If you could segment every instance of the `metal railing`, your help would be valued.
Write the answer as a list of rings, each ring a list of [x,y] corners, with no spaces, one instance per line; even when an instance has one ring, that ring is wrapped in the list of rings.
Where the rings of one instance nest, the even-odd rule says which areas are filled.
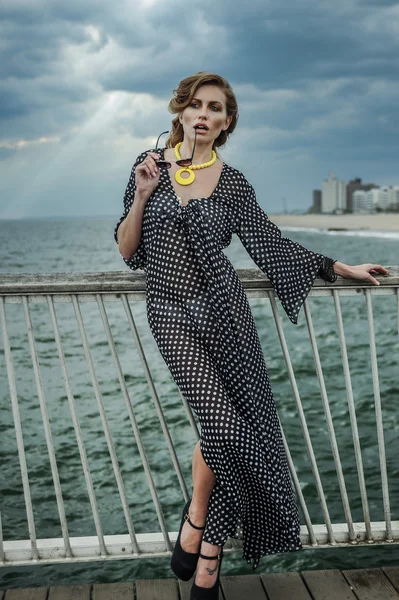
[[[7,493],[7,485],[16,486],[2,476],[2,496],[0,500],[0,564],[4,566],[160,556],[170,555],[177,533],[168,530],[165,506],[171,485],[159,484],[160,472],[154,477],[154,467],[143,440],[143,420],[138,419],[132,396],[139,380],[142,388],[144,374],[147,389],[144,394],[150,395],[178,485],[172,492],[188,499],[188,462],[182,467],[164,407],[151,371],[162,362],[158,353],[153,361],[153,349],[146,350],[140,327],[144,321],[141,301],[145,299],[145,278],[143,274],[117,273],[42,275],[0,275],[0,322],[2,345],[0,349],[0,380],[3,416],[11,408],[12,419],[3,422],[1,445],[8,443],[13,427],[16,441],[14,457],[18,456],[21,485],[13,494]],[[377,296],[393,296],[396,332],[391,334],[389,348],[397,347],[399,331],[399,267],[389,267],[389,276],[381,278],[379,287],[341,278],[333,285],[317,279],[304,306],[305,323],[301,328],[301,338],[307,332],[325,420],[324,424],[330,444],[329,456],[334,467],[339,493],[330,500],[325,492],[318,463],[318,453],[327,454],[326,444],[315,447],[309,425],[311,420],[300,392],[288,332],[269,280],[256,269],[237,270],[249,298],[268,299],[270,324],[274,323],[294,401],[294,421],[301,424],[302,438],[296,430],[292,447],[283,436],[292,478],[302,514],[301,540],[306,548],[399,542],[399,521],[393,519],[390,503],[390,486],[394,480],[388,476],[383,409],[381,398],[373,300]],[[373,498],[373,509],[384,517],[372,522],[368,484],[369,467],[364,466],[365,446],[354,393],[341,302],[342,297],[357,297],[363,304],[368,330],[368,342],[374,403],[372,427],[376,433],[379,454],[372,459],[373,479],[380,477],[381,500]],[[50,368],[55,372],[55,361],[63,383],[64,405],[68,407],[71,423],[69,443],[77,449],[81,470],[91,513],[84,516],[94,524],[94,535],[70,535],[70,524],[73,518],[66,509],[65,497],[71,494],[68,478],[60,472],[62,449],[54,432],[57,410],[43,380],[43,356],[50,339],[54,345]],[[332,318],[344,381],[340,411],[348,415],[348,423],[337,431],[337,417],[333,416],[320,354],[320,345],[311,308],[313,298],[325,298],[322,309],[318,303],[317,318],[321,310]],[[36,490],[32,499],[32,485],[39,484],[40,476],[32,466],[24,437],[33,430],[29,414],[34,404],[40,416],[39,428],[46,439],[39,456],[50,477],[56,508],[51,518],[58,521],[61,536],[42,535],[35,518],[41,500]],[[88,440],[82,428],[82,407],[70,371],[71,352],[66,346],[66,334],[60,326],[60,318],[76,330],[81,354],[91,381],[86,386],[95,402],[95,411],[89,419],[99,419],[104,437]],[[119,497],[118,533],[106,534],[99,504],[90,457],[95,451],[90,443],[108,453]],[[95,344],[91,341],[81,308],[90,302],[102,324],[102,360],[110,360],[120,388],[114,392],[124,404],[106,404],[93,353]],[[122,470],[118,434],[112,431],[111,421],[118,417],[129,423],[145,478],[136,495],[126,491],[126,464]],[[115,328],[122,332],[126,339],[134,341],[136,355],[140,362],[142,377],[128,384],[129,370],[121,361],[121,345],[115,337]],[[138,532],[131,510],[139,500],[145,505],[151,502],[155,512],[157,525],[152,532]],[[15,535],[9,521],[12,510],[8,502],[17,503],[21,495],[28,536]],[[344,468],[339,449],[339,439],[343,431],[351,433],[354,461]],[[199,437],[197,423],[185,398],[180,396],[184,419],[194,441]],[[40,319],[51,329],[50,338],[38,339],[32,311],[40,306]],[[347,487],[348,477],[357,479],[358,493],[352,502],[361,519],[355,522]],[[35,387],[21,394],[17,389],[25,384],[15,374],[16,363],[25,382],[28,370]],[[299,473],[295,463],[299,448],[305,448],[309,465]],[[331,513],[337,503],[342,503],[344,518],[337,522]],[[110,306],[119,306],[117,326],[109,321]],[[228,540],[226,551],[239,550],[240,541]],[[131,307],[141,304],[141,320],[138,324]],[[397,355],[386,368],[399,372]],[[305,486],[318,492],[306,500]],[[188,453],[192,446],[183,440],[180,445]],[[12,305],[19,305],[19,314],[11,314]],[[313,481],[304,485],[305,471]],[[65,306],[72,308],[71,314],[64,316]],[[90,334],[99,336],[97,325]],[[23,368],[19,354],[25,352]],[[20,502],[17,519],[22,519]],[[8,464],[3,457],[2,472]]]

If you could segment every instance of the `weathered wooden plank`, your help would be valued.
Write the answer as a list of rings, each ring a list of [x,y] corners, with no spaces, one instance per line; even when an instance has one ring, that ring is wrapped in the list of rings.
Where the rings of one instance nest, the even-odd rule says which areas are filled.
[[[267,600],[267,597],[259,575],[244,575],[240,576],[221,576],[221,586],[226,600],[242,600],[246,598],[253,600]]]
[[[300,572],[314,600],[355,600],[355,597],[347,581],[339,570],[330,570],[306,571]]]
[[[358,600],[399,600],[399,595],[389,581],[381,569],[360,569],[358,570],[344,570],[343,574],[353,589]]]
[[[266,590],[269,600],[312,600],[308,591],[299,574],[295,572],[289,572],[285,573],[260,574],[260,577],[263,585]]]
[[[71,586],[55,586],[51,587],[49,595],[48,600],[90,600],[91,585],[73,585]]]
[[[92,600],[134,600],[134,586],[133,582],[121,582],[123,583],[101,584],[95,584],[93,587]]]
[[[186,581],[177,580],[178,587],[181,600],[190,600],[190,590],[194,579],[193,577],[190,581],[184,582]]]
[[[399,592],[399,567],[391,566],[393,567],[385,567],[382,569],[385,574],[388,578],[395,589]]]
[[[194,578],[194,576],[192,579],[187,582],[182,581],[178,579],[178,585],[179,589],[180,597],[181,600],[190,600],[190,592]],[[221,588],[220,587],[219,594],[219,600],[229,600],[227,595],[223,594],[223,592]],[[247,596],[240,596],[240,600],[245,600],[243,599]]]
[[[285,573],[237,576],[222,576],[219,600],[243,600],[247,598],[251,600],[330,600],[390,600],[399,600],[399,567],[386,567],[382,569],[348,570],[341,572],[337,570],[311,571],[302,571],[302,577],[297,573]],[[172,579],[164,580],[137,580],[136,585],[137,591],[136,600],[179,600],[178,589],[179,587],[181,600],[189,600],[192,581],[183,582]],[[133,581],[114,584],[94,584],[93,589],[92,600],[135,600]],[[50,589],[48,600],[90,600],[90,585],[76,585],[72,586],[55,586]],[[0,600],[47,600],[47,587],[32,587],[0,591]]]
[[[4,600],[46,600],[48,588],[44,587],[32,587],[28,588],[11,589],[6,591],[5,595]],[[2,592],[0,592],[0,600],[3,598]]]
[[[173,579],[156,579],[152,580],[136,580],[136,590],[137,600],[178,600],[177,582]]]

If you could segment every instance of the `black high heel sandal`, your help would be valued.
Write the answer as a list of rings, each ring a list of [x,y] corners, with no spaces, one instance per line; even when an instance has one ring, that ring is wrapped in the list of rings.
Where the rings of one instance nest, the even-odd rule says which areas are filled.
[[[183,526],[186,520],[195,529],[200,530],[204,530],[206,526],[200,527],[194,525],[190,519],[188,512],[191,502],[191,498],[186,504],[184,508],[178,536],[175,545],[171,560],[171,567],[176,576],[180,579],[187,581],[192,577],[195,572],[200,552],[194,553],[184,551],[180,543],[180,539]]]
[[[190,600],[218,600],[219,596],[220,576],[221,567],[223,555],[223,547],[217,556],[206,556],[199,552],[199,557],[204,559],[211,560],[218,559],[218,573],[217,578],[214,584],[211,588],[204,588],[197,585],[194,580],[191,590],[190,595]]]

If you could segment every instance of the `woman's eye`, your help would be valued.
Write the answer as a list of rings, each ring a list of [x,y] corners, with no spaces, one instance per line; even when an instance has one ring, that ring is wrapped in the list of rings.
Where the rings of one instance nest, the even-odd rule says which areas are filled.
[[[197,107],[198,105],[198,103],[194,102],[193,102],[189,105],[192,107]]]
[[[214,105],[213,107],[212,105],[212,109],[215,111],[219,111],[221,109],[219,107]]]

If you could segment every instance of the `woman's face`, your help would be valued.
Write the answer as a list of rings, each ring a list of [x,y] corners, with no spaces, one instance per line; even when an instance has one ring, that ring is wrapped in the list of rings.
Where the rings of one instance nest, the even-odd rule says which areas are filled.
[[[226,107],[226,99],[224,91],[217,86],[211,85],[202,85],[196,92],[190,104],[179,116],[180,122],[182,123],[185,137],[194,138],[194,128],[198,126],[202,126],[197,129],[197,143],[205,142],[212,143],[218,137],[222,130],[226,130],[229,126],[232,118],[227,116]]]

